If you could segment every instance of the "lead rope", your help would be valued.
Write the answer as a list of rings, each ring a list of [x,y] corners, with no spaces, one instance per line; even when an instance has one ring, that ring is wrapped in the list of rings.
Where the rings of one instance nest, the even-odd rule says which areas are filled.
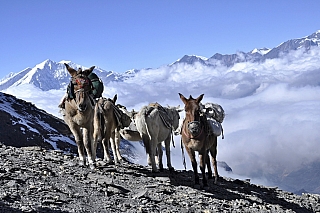
[[[173,128],[170,129],[172,129],[171,138],[173,147],[175,148],[174,137],[173,138],[174,132]]]
[[[184,151],[182,139],[181,137],[181,144],[182,156],[183,164],[186,171],[186,163]]]

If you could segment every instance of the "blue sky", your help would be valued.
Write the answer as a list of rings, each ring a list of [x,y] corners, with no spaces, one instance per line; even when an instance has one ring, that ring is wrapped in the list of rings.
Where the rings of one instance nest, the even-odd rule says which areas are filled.
[[[20,0],[0,1],[0,79],[10,72],[18,72],[27,67],[33,67],[37,64],[47,59],[58,62],[62,60],[69,60],[87,67],[95,65],[107,70],[123,72],[129,69],[156,68],[173,62],[186,54],[210,57],[216,53],[231,54],[239,50],[247,52],[255,48],[267,47],[272,48],[289,39],[307,36],[320,29],[319,23],[320,17],[320,1],[306,0],[280,1],[267,0],[227,1],[206,0],[200,1],[165,0],[161,1],[143,0],[124,0],[120,1],[98,0],[93,1],[75,0],[56,0],[46,1],[34,0],[30,1]]]

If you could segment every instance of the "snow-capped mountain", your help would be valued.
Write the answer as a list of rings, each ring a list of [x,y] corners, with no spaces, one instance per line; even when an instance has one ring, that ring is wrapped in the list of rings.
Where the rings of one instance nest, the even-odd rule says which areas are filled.
[[[282,54],[288,53],[290,51],[297,50],[303,48],[305,48],[306,51],[315,46],[320,47],[320,29],[314,33],[308,36],[301,38],[296,39],[292,39],[288,41],[282,43],[276,47],[271,49],[267,48],[259,48],[261,49],[256,48],[246,53],[241,51],[233,54],[223,54],[217,53],[213,55],[213,56],[209,58],[205,58],[197,56],[188,56],[186,55],[182,58],[176,61],[175,63],[184,63],[191,64],[197,62],[210,66],[214,66],[218,63],[229,67],[237,63],[244,62],[263,62],[267,59],[273,59],[277,58]]]
[[[310,50],[311,47],[320,46],[320,30],[312,34],[303,38],[293,39],[282,43],[276,47],[271,49],[265,48],[256,48],[251,51],[246,53],[240,51],[233,54],[225,55],[218,53],[209,58],[193,55],[186,55],[169,65],[168,67],[179,64],[192,64],[199,63],[204,66],[211,66],[215,67],[218,65],[223,65],[229,67],[233,66],[238,63],[245,62],[257,62],[262,63],[267,59],[273,59],[277,58],[281,55],[297,50],[302,49],[306,51]],[[76,69],[80,67],[84,69],[87,68],[69,61],[65,61],[55,62],[49,59],[48,59],[32,68],[27,68],[15,74],[12,73],[0,81],[0,91],[5,89],[23,84],[32,84],[44,91],[47,91],[53,89],[65,89],[70,79],[69,74],[65,68],[64,63],[68,63],[72,67]],[[133,69],[123,73],[118,73],[111,71],[106,71],[96,66],[94,70],[102,80],[106,84],[113,81],[122,81],[134,77],[140,70]]]
[[[21,85],[26,84],[31,84],[35,86],[44,91],[55,89],[62,89],[66,87],[70,80],[70,75],[66,69],[64,63],[68,64],[72,67],[76,69],[80,68],[85,69],[87,68],[69,61],[65,61],[55,62],[49,59],[47,59],[39,64],[32,68],[27,68],[20,72],[15,74],[11,74],[5,78],[0,81],[0,90],[3,90],[7,88]],[[106,83],[113,81],[121,81],[136,72],[133,70],[121,75],[117,73],[110,71],[106,71],[98,67],[95,67],[94,72]]]

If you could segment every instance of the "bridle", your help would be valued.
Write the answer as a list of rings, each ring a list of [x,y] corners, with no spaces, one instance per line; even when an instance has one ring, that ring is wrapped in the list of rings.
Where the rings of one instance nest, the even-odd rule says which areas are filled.
[[[77,93],[79,98],[79,95],[84,94],[84,99],[86,96],[90,98],[89,93],[91,92],[93,87],[92,84],[92,83],[88,77],[82,74],[76,75],[78,76],[73,77],[71,81],[73,85],[73,90],[74,95],[75,95],[74,100],[77,106],[77,109],[80,111],[84,111],[86,110],[87,106],[85,106],[85,109],[80,109],[79,106],[79,101],[77,97]],[[75,85],[79,88],[76,90],[74,90],[75,89],[74,87]]]
[[[204,132],[204,126],[201,122],[201,117],[199,109],[198,111],[197,109],[196,114],[199,116],[194,115],[195,119],[191,121],[187,120],[188,118],[186,117],[184,122],[188,122],[186,123],[186,127],[183,128],[182,133],[190,139],[196,139],[196,140],[201,138],[201,137]],[[193,135],[192,132],[192,126],[196,126],[200,128],[200,133],[199,131],[197,135]]]

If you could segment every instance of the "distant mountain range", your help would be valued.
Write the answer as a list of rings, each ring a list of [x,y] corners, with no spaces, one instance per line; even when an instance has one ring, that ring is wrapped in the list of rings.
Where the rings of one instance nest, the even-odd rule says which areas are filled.
[[[167,65],[168,67],[183,63],[188,64],[192,64],[199,63],[204,66],[213,66],[222,65],[228,67],[230,67],[238,63],[245,62],[263,62],[268,59],[274,59],[279,57],[282,55],[302,48],[306,51],[313,47],[320,47],[320,29],[314,33],[308,36],[302,38],[294,39],[284,42],[277,46],[271,49],[266,48],[256,49],[246,53],[240,51],[236,53],[223,55],[219,53],[214,54],[212,57],[208,58],[192,55],[185,55],[180,59],[171,64]],[[68,63],[71,67],[78,68],[86,68],[70,61],[65,61],[55,62],[49,59],[48,59],[32,68],[27,68],[17,73],[11,73],[0,80],[0,91],[11,87],[23,84],[32,84],[44,91],[55,89],[65,89],[68,83],[70,78],[69,74],[65,68],[64,63]],[[94,70],[106,85],[107,84],[112,81],[123,81],[134,76],[140,70],[129,70],[124,73],[119,73],[111,71],[107,71],[97,66]]]
[[[204,65],[210,66],[214,66],[219,63],[219,64],[224,65],[229,67],[237,63],[244,62],[263,62],[268,59],[273,59],[278,58],[281,54],[285,54],[291,51],[297,50],[303,48],[307,51],[312,47],[316,46],[319,47],[320,45],[320,29],[314,33],[308,36],[301,38],[296,39],[292,39],[282,43],[276,47],[271,49],[265,48],[255,49],[251,51],[246,53],[240,51],[234,54],[225,54],[225,55],[218,53],[214,54],[211,58],[207,58],[196,56],[192,56],[186,55],[173,64],[182,63],[192,64],[198,62]]]

